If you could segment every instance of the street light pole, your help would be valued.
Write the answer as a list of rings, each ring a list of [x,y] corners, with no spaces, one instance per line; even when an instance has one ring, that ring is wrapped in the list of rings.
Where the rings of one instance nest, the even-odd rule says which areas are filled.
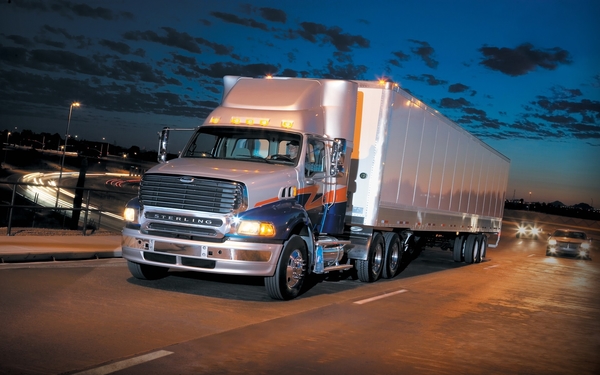
[[[70,106],[67,125],[66,130],[64,147],[62,152],[59,177],[57,187],[57,192],[56,199],[55,208],[58,207],[59,196],[62,177],[64,165],[64,162],[67,145],[69,131],[70,123],[72,112],[73,106],[77,107],[81,104],[77,102],[73,102]]]

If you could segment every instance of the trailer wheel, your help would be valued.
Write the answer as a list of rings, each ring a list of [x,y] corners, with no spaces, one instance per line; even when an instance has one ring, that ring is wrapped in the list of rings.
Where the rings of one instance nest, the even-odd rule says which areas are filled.
[[[488,245],[487,236],[483,234],[481,234],[480,237],[480,245],[479,258],[477,262],[482,262],[486,256],[487,250]]]
[[[474,234],[470,234],[467,238],[465,246],[464,255],[464,259],[465,263],[470,264],[474,263],[479,256],[480,246],[480,241],[479,236]]]
[[[168,272],[168,268],[144,264],[136,263],[128,260],[127,262],[128,268],[130,272],[135,278],[143,280],[155,280],[163,278],[167,276]]]
[[[384,242],[380,233],[376,232],[373,236],[368,250],[367,260],[356,260],[356,265],[358,277],[362,282],[374,282],[381,276],[384,260]]]
[[[464,250],[466,241],[465,240],[465,236],[461,235],[455,238],[453,250],[453,260],[456,262],[462,262],[464,259]]]
[[[307,249],[306,244],[300,236],[293,235],[285,244],[282,252],[274,276],[269,276],[264,278],[265,286],[268,294],[271,298],[281,300],[289,300],[297,297],[300,291],[307,274],[306,269]]]
[[[383,236],[385,243],[385,249],[384,266],[382,272],[382,277],[387,279],[392,278],[396,276],[399,270],[402,255],[401,250],[400,240],[398,234],[391,232],[386,232]]]

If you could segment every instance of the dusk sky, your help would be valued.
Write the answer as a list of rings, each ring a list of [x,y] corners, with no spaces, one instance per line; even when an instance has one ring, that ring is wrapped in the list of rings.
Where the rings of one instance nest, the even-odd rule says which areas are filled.
[[[266,75],[371,80],[385,78],[395,82],[511,159],[507,197],[544,202],[560,201],[568,205],[583,202],[600,208],[600,0],[408,1],[285,1],[204,1],[107,0],[97,1],[34,0],[1,0],[0,11],[0,130],[58,133],[64,137],[70,104],[77,100],[82,106],[73,109],[69,133],[91,141],[105,140],[124,147],[135,145],[148,150],[157,149],[157,133],[163,126],[197,127],[221,100],[223,75],[261,77]]]

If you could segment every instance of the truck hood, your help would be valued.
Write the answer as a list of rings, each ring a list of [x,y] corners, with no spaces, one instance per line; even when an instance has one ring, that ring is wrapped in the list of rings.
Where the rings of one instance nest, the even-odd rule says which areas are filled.
[[[277,198],[283,187],[298,186],[299,182],[297,173],[295,168],[291,166],[261,162],[257,162],[203,158],[178,158],[156,166],[150,169],[146,174],[166,174],[219,179],[240,182],[247,186],[249,207],[255,207]]]

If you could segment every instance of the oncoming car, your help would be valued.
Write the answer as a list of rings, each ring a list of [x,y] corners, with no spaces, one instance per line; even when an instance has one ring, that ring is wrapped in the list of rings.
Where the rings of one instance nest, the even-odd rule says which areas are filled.
[[[563,229],[557,229],[549,236],[546,254],[547,256],[554,255],[565,254],[575,256],[579,258],[591,260],[591,241],[584,232],[575,230]]]
[[[518,227],[517,229],[516,238],[529,238],[538,239],[539,237],[543,232],[542,228],[538,227],[536,224],[532,223],[521,223]]]

